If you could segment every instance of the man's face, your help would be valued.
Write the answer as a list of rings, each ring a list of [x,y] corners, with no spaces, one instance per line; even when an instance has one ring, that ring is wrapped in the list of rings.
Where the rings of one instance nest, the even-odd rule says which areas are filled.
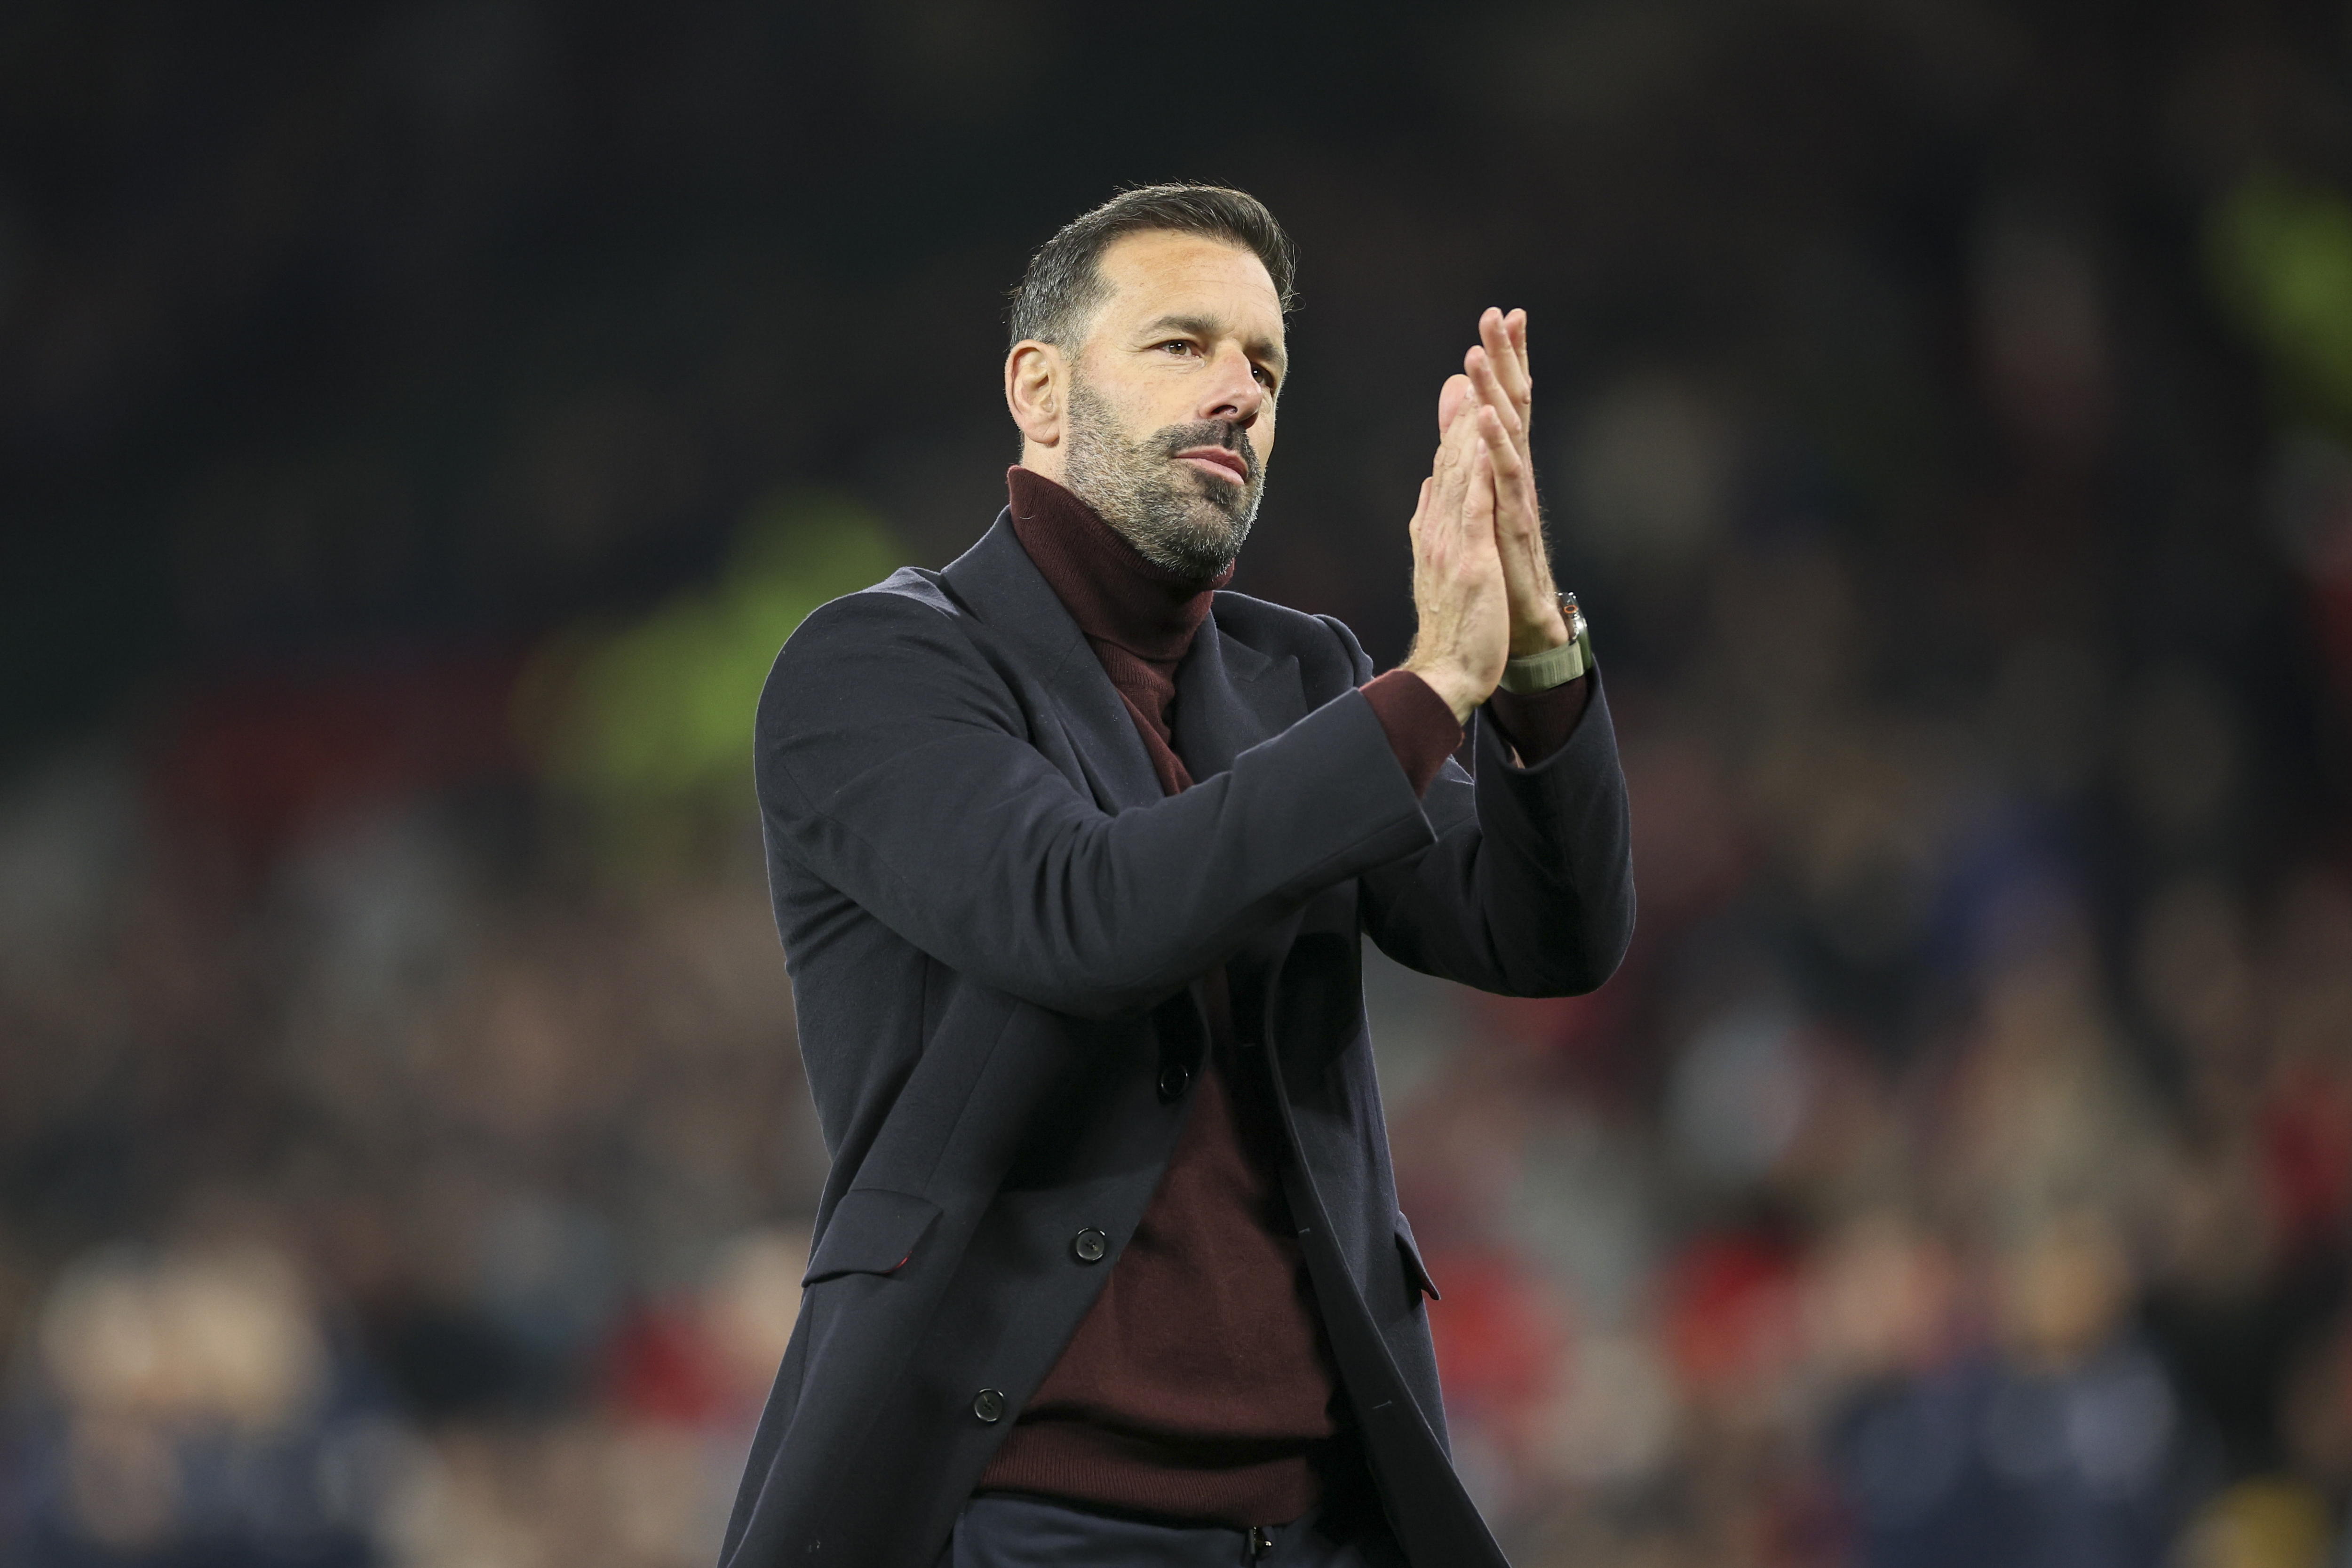
[[[1178,232],[1155,231],[1127,236],[1105,249],[1098,265],[1108,294],[1072,363],[1065,483],[1155,563],[1195,581],[1212,578],[1230,565],[1254,521],[1274,440],[1276,391],[1286,367],[1281,308],[1268,273],[1252,251],[1227,242]]]

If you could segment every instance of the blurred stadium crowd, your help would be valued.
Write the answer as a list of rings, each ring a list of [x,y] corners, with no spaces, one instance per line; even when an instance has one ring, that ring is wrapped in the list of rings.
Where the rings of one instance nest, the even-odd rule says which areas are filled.
[[[2303,1568],[2352,1561],[2352,20],[2324,5],[1599,0],[1517,7],[1304,6],[1234,24],[1256,62],[1230,80],[1169,52],[1165,17],[900,0],[838,14],[439,0],[299,12],[28,4],[0,18],[0,1561],[30,1564],[657,1568],[709,1562],[756,1409],[790,1328],[824,1155],[805,1099],[748,800],[749,707],[774,648],[806,608],[906,561],[939,565],[987,524],[1012,447],[995,397],[1002,295],[1030,245],[1122,180],[1192,175],[1249,184],[1294,226],[1305,256],[1283,458],[1237,587],[1347,618],[1388,658],[1409,633],[1402,520],[1431,442],[1430,400],[1486,302],[1530,307],[1560,573],[1591,614],[1632,779],[1643,923],[1624,973],[1589,999],[1497,1002],[1378,964],[1368,978],[1405,1201],[1445,1299],[1432,1309],[1463,1468],[1524,1563]]]

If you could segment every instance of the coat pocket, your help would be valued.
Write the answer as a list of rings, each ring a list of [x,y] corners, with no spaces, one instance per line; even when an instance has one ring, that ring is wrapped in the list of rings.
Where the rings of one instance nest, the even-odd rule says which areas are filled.
[[[1395,1237],[1402,1259],[1409,1290],[1416,1290],[1433,1300],[1442,1300],[1442,1295],[1427,1269],[1408,1221],[1400,1210],[1397,1216]]]
[[[939,1206],[914,1195],[878,1189],[853,1189],[842,1196],[814,1251],[802,1284],[809,1286],[849,1273],[891,1275],[908,1263],[940,1215]]]

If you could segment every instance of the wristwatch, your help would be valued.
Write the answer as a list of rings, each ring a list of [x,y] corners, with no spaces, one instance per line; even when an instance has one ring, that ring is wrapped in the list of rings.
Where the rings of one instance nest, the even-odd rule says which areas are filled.
[[[1572,592],[1559,591],[1558,605],[1570,635],[1570,641],[1538,653],[1507,660],[1500,682],[1501,689],[1521,695],[1537,695],[1585,675],[1592,667],[1589,625]]]

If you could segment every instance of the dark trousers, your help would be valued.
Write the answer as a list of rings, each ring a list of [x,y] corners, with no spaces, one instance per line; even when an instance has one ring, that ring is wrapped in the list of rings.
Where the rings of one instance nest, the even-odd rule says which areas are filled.
[[[1374,1522],[1342,1530],[1328,1529],[1320,1510],[1298,1520],[1255,1532],[1220,1525],[1169,1523],[1104,1512],[1012,1492],[975,1496],[963,1509],[938,1568],[1407,1568],[1383,1525]]]

